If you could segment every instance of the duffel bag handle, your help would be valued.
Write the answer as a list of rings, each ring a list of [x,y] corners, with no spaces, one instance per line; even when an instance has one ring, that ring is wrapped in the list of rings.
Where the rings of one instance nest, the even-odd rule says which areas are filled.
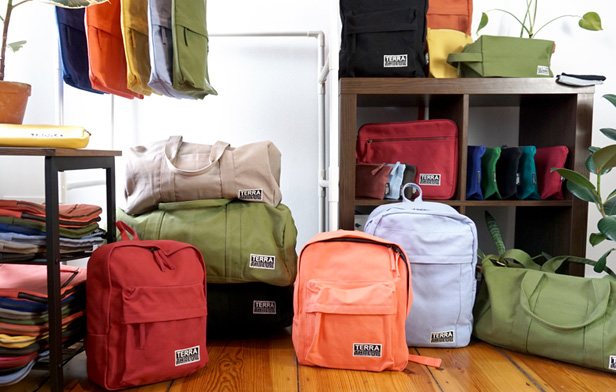
[[[587,279],[587,283],[593,287],[589,291],[594,294],[595,301],[589,301],[591,306],[594,304],[594,309],[582,323],[568,325],[564,324],[556,324],[545,319],[541,316],[537,314],[531,309],[530,300],[533,295],[539,288],[544,280],[549,280],[551,276],[556,276],[548,273],[533,272],[535,273],[526,273],[522,280],[520,294],[520,304],[523,310],[534,320],[546,327],[556,331],[571,331],[580,329],[592,323],[602,317],[606,313],[609,301],[611,290],[611,286],[609,281],[604,279]],[[561,289],[567,290],[566,286]]]
[[[545,262],[541,268],[542,271],[549,272],[554,272],[566,261],[579,263],[589,265],[593,267],[596,267],[597,262],[589,259],[575,256],[558,256],[550,259]],[[616,275],[613,270],[606,266],[602,270],[598,270],[595,268],[595,272],[604,272],[614,278],[616,278]]]
[[[132,240],[139,240],[139,238],[137,234],[134,229],[124,222],[120,220],[116,222],[116,226],[120,232],[121,238],[126,241],[131,240],[131,239],[128,234],[132,235]]]
[[[422,191],[420,186],[414,183],[408,183],[403,186],[401,193],[404,202],[422,202]],[[417,190],[418,192],[418,196],[413,200],[407,199],[405,191],[407,188],[411,188]]]
[[[182,143],[182,136],[170,136],[165,146],[165,158],[169,169],[174,173],[182,175],[191,176],[200,175],[206,173],[215,167],[225,151],[229,148],[230,144],[226,142],[218,141],[211,147],[209,161],[207,165],[198,169],[190,170],[181,169],[175,166],[175,160],[176,158]]]

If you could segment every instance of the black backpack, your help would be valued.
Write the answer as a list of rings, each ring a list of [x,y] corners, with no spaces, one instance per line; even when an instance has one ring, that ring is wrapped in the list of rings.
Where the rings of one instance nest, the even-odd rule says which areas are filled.
[[[425,77],[426,14],[428,9],[428,0],[340,0],[340,10],[342,22],[342,30],[339,71],[339,77]]]

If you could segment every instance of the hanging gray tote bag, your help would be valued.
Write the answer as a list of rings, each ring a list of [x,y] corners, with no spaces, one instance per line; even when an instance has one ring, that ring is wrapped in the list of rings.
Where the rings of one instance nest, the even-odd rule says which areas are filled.
[[[280,188],[281,153],[271,141],[256,142],[235,148],[228,143],[219,141],[212,146],[201,144],[183,142],[181,136],[171,136],[168,140],[158,141],[148,146],[137,146],[130,149],[127,153],[125,198],[127,203],[125,211],[130,214],[140,214],[156,208],[158,203],[169,202],[228,198],[237,198],[244,201],[263,202],[276,207],[282,199]]]

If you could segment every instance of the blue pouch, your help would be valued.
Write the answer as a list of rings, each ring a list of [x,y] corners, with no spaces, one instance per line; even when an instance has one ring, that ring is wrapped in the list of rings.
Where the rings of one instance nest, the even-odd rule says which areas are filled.
[[[401,188],[402,188],[405,169],[405,165],[398,162],[394,164],[387,164],[393,168],[389,174],[389,175],[384,198],[392,200],[399,200],[401,195]]]
[[[486,151],[486,147],[482,145],[472,146],[474,145],[468,145],[467,164],[466,189],[466,200],[483,200],[483,193],[481,187],[481,177],[482,173],[481,166],[481,160]]]

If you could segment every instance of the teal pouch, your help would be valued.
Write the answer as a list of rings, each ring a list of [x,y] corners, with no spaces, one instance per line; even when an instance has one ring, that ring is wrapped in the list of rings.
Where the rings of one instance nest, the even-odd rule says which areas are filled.
[[[536,146],[521,146],[522,155],[521,155],[518,168],[518,174],[519,182],[517,188],[517,195],[520,200],[528,199],[539,200],[540,196],[538,192],[538,186],[535,162]]]

